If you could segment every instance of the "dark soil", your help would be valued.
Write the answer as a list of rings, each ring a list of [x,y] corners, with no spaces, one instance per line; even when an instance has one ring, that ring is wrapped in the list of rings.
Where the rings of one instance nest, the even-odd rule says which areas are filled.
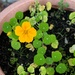
[[[24,64],[25,67],[29,65],[28,64],[33,62],[33,58],[36,53],[36,51],[32,52],[25,48],[24,49],[25,44],[22,44],[22,49],[18,51],[16,51],[11,48],[10,41],[6,35],[5,33],[2,33],[0,37],[0,65],[5,74],[5,75],[17,75],[16,72],[16,66],[19,64]],[[67,21],[69,20],[68,17],[70,12],[68,11],[67,11],[63,14],[59,17],[61,18],[57,18],[54,13],[53,16],[50,15],[53,13],[55,12],[53,11],[58,11],[54,9],[50,12],[49,13],[49,21],[48,22],[53,24],[54,26],[53,30],[52,30],[47,33],[52,33],[56,35],[58,40],[59,40],[59,47],[61,47],[62,49],[62,53],[63,53],[63,49],[65,49],[64,50],[67,55],[66,56],[63,54],[65,56],[63,56],[64,60],[67,60],[65,57],[68,57],[69,55],[74,56],[70,54],[68,50],[70,46],[72,46],[75,42],[74,36],[75,32],[75,26],[73,25],[69,26],[71,25],[68,25]],[[12,57],[15,56],[17,59],[18,57],[18,59],[17,63],[16,63],[12,65],[10,62],[10,58]],[[46,56],[50,56],[51,50],[53,50],[53,49],[49,47],[48,51],[46,52]],[[70,72],[72,71],[68,72],[65,74],[61,74],[64,75],[71,75]],[[70,31],[68,32],[67,33],[66,28],[70,28]],[[68,43],[65,43],[65,37],[67,39]],[[38,69],[36,69],[36,75],[38,75]],[[29,12],[26,12],[28,13],[25,13],[27,16]],[[55,73],[55,75],[60,75],[56,73]],[[12,55],[12,51],[14,54],[14,55]],[[74,68],[71,68],[71,70],[74,69],[75,70]],[[22,52],[23,55],[21,55]],[[64,21],[63,19],[64,17]],[[14,73],[15,71],[15,74]]]

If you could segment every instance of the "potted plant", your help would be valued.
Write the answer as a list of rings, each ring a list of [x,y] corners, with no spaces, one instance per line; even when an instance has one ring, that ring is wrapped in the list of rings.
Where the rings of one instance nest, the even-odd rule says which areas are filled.
[[[75,18],[75,12],[67,11],[63,10],[68,7],[68,9],[73,10],[74,10],[73,0],[56,0],[56,2],[52,1],[53,0],[46,1],[44,0],[42,3],[42,0],[36,0],[34,3],[34,0],[29,0],[27,1],[21,0],[12,5],[0,13],[1,17],[0,23],[1,33],[3,29],[3,32],[5,32],[1,34],[1,36],[3,39],[2,44],[3,45],[1,49],[7,49],[4,51],[8,54],[7,59],[4,55],[6,54],[1,54],[1,57],[3,57],[3,60],[1,60],[1,64],[4,60],[7,60],[8,65],[6,66],[10,66],[12,69],[8,68],[8,74],[6,71],[6,74],[14,75],[18,74],[19,75],[56,75],[56,74],[61,75],[68,75],[68,72],[70,75],[74,75],[75,57],[75,45],[74,40],[75,34],[74,30]],[[58,9],[52,9],[52,3],[54,8],[58,5],[59,6]],[[10,8],[12,8],[9,12],[7,12],[9,9]],[[15,10],[14,8],[11,7],[15,6]],[[21,3],[19,6],[18,3]],[[4,35],[4,39],[3,37],[2,34]],[[5,46],[6,44],[8,46]],[[2,65],[5,66],[7,65]],[[27,9],[28,11],[26,11]],[[44,4],[46,5],[43,5]],[[28,9],[29,7],[29,10]],[[27,12],[24,12],[25,11]],[[5,35],[6,34],[8,35]],[[9,37],[6,37],[7,36]],[[5,42],[5,45],[4,44]]]

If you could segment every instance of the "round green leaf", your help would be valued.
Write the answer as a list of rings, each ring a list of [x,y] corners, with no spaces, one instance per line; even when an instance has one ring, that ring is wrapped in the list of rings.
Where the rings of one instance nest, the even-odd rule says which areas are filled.
[[[47,74],[50,75],[54,75],[55,71],[53,67],[49,67],[45,70],[47,70]]]
[[[51,40],[50,35],[46,35],[45,37],[44,35],[43,42],[43,43],[47,45],[51,44]]]
[[[59,63],[61,64],[58,64],[56,68],[56,72],[59,72],[57,73],[62,74],[66,72],[67,68],[67,66],[63,63]]]
[[[18,65],[17,72],[19,75],[24,71],[24,67],[20,65],[19,67]]]
[[[56,40],[56,36],[53,34],[51,34],[50,37],[51,43],[55,42]]]
[[[28,72],[33,73],[34,73],[34,67],[30,66],[27,68],[27,70]]]
[[[35,38],[39,39],[42,38],[43,34],[41,30],[39,30],[38,29],[37,34]]]
[[[55,40],[51,45],[54,49],[58,48],[58,43],[59,45],[58,40]]]
[[[41,66],[39,70],[40,70],[40,74],[42,75],[46,75],[46,68],[43,66]]]
[[[40,47],[39,49],[38,47],[37,53],[39,54],[43,54],[43,56],[46,52],[46,49],[44,47]]]
[[[46,61],[45,62],[45,58],[42,54],[38,54],[34,56],[34,63],[38,65],[44,65]]]
[[[39,29],[44,32],[48,31],[49,30],[49,26],[48,23],[43,22],[39,24]]]
[[[75,12],[72,12],[69,16],[70,21],[71,20],[75,18]]]
[[[9,23],[10,23],[11,26],[13,26],[17,24],[17,19],[15,18],[11,18]]]
[[[47,57],[46,60],[46,64],[50,65],[54,62],[53,61],[51,57]]]
[[[15,16],[17,19],[21,20],[22,19],[24,15],[23,16],[23,12],[19,11],[18,11]]]
[[[53,51],[52,54],[52,58],[54,62],[57,62],[61,60],[62,58],[62,54],[58,51]]]
[[[36,48],[39,48],[42,44],[43,43],[39,40],[35,39],[33,42],[33,46]]]
[[[7,22],[6,21],[3,25],[3,26],[2,30],[6,33],[10,32],[12,29],[9,23]]]
[[[14,40],[12,40],[11,43],[11,47],[16,50],[19,50],[21,46],[20,42],[18,42]]]

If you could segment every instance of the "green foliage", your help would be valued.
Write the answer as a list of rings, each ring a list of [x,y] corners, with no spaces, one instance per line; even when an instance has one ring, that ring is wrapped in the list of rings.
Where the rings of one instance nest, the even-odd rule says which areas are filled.
[[[51,57],[47,57],[46,60],[46,64],[50,65],[53,64],[53,59]]]
[[[33,42],[33,46],[36,48],[37,48],[41,47],[42,43],[40,40],[35,39]]]
[[[62,58],[62,54],[58,51],[53,51],[52,54],[52,58],[54,62],[57,62],[61,60]]]
[[[38,65],[44,65],[46,61],[44,56],[41,54],[36,54],[34,57],[34,63]]]
[[[51,39],[50,35],[46,35],[45,37],[44,35],[43,42],[46,46],[47,45],[51,44]]]
[[[39,30],[38,29],[37,34],[35,38],[39,39],[43,37],[43,34],[41,30]]]
[[[11,18],[9,22],[11,26],[13,26],[17,24],[17,19],[15,18]]]
[[[39,24],[39,29],[44,32],[48,31],[49,27],[48,23],[42,22]]]
[[[34,67],[33,66],[29,66],[27,69],[28,72],[33,73],[34,73]]]
[[[41,66],[39,70],[41,75],[46,75],[46,68],[43,66]]]
[[[48,67],[47,70],[47,74],[50,75],[54,75],[55,71],[53,67]]]
[[[74,24],[75,22],[75,12],[71,12],[69,16],[69,20],[70,19],[72,24]]]
[[[20,42],[16,41],[17,40],[12,40],[11,43],[11,47],[16,50],[19,50],[21,46]]]
[[[20,65],[19,67],[18,65],[17,72],[19,75],[24,71],[24,67]]]
[[[18,11],[15,15],[16,18],[20,20],[23,19],[23,15],[24,17],[23,12],[19,11]]]
[[[63,63],[59,63],[56,68],[56,72],[59,72],[57,73],[62,74],[66,72],[67,68],[67,66]]]
[[[49,2],[47,2],[46,5],[47,11],[51,10],[52,4]]]
[[[59,8],[58,9],[62,12],[64,12],[64,9],[69,7],[69,4],[68,3],[64,3],[64,0],[60,0],[58,3]]]
[[[6,33],[10,32],[12,30],[11,25],[7,22],[6,21],[3,25],[3,26],[2,30]]]
[[[46,49],[44,47],[40,47],[39,49],[38,47],[37,53],[39,54],[43,54],[43,56],[46,52]]]
[[[74,53],[75,49],[75,44],[73,44],[72,47],[69,48],[69,52],[72,53]]]
[[[10,60],[10,62],[12,65],[15,64],[16,61],[17,63],[18,59],[18,58],[11,57]]]
[[[59,43],[58,40],[55,40],[51,45],[54,49],[58,48]]]

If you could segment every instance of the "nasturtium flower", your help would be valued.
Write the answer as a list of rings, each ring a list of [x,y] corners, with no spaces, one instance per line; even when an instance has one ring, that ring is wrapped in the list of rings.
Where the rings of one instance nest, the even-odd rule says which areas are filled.
[[[25,42],[29,43],[33,41],[33,39],[36,35],[36,30],[33,26],[32,28],[30,22],[23,22],[21,26],[16,26],[15,29],[15,33],[18,37],[19,35],[19,41],[23,43]]]

